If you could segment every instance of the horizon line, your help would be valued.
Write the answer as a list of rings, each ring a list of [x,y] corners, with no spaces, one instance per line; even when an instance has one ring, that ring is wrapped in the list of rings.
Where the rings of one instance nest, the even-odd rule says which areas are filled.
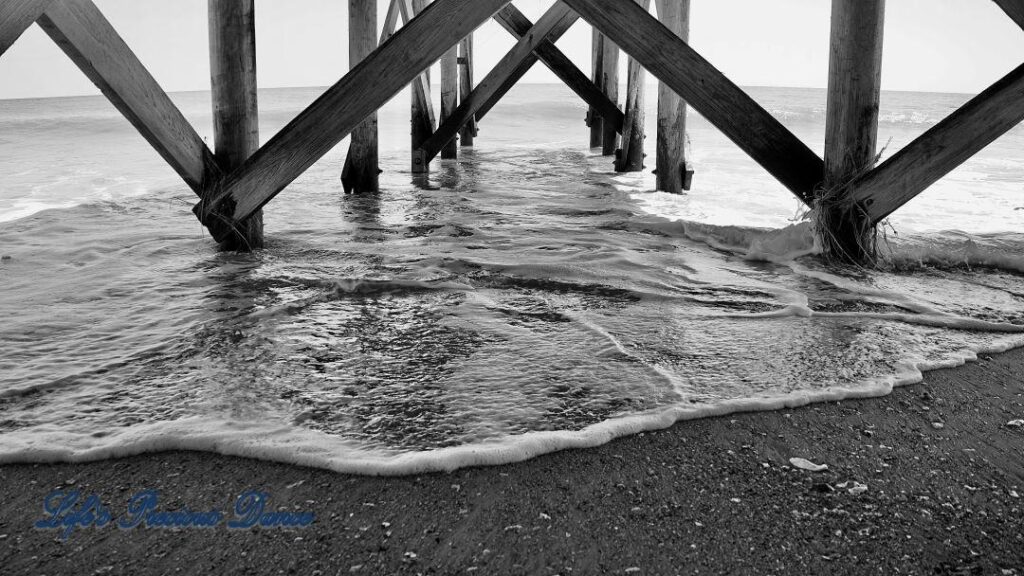
[[[100,91],[96,93],[35,96],[0,97],[0,101],[37,100],[105,97]],[[967,96],[975,96],[977,93],[949,91],[928,91],[900,89],[882,89],[881,93],[910,93]],[[780,86],[752,84],[748,85],[738,85],[744,89],[772,89],[795,90],[809,90],[826,91],[826,87],[802,86]],[[258,88],[258,91],[297,90],[327,90],[331,85],[321,86],[282,86]],[[211,89],[188,89],[182,90],[167,91],[167,95],[209,93]],[[516,86],[522,85],[545,86],[563,86],[569,89],[563,82],[520,82]],[[646,82],[645,87],[657,87],[659,82]],[[625,86],[627,82],[620,82],[620,86]]]

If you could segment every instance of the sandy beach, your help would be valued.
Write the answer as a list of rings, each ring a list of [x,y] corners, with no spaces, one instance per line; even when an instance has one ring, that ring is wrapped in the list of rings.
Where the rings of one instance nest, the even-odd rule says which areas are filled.
[[[685,422],[663,431],[624,438],[595,449],[560,452],[519,464],[400,478],[353,477],[320,470],[200,453],[163,453],[85,464],[0,466],[0,564],[5,574],[173,574],[177,573],[384,574],[1024,574],[1024,430],[1007,424],[1024,416],[1024,349],[952,369],[928,373],[923,384],[900,389],[888,397]],[[230,510],[238,495],[251,488],[269,493],[273,509],[314,512],[317,518],[309,528],[231,530],[222,525],[207,529],[78,528],[62,541],[56,531],[36,530],[45,495],[58,488],[96,495],[117,515],[131,495],[146,489],[159,490],[161,510]],[[793,456],[829,466],[826,472],[809,472],[790,465]]]

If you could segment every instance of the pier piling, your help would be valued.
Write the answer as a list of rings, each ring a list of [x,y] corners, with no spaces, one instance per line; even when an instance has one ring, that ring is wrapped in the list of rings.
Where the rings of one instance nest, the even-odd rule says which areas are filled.
[[[601,88],[606,97],[618,106],[619,92],[619,71],[620,49],[610,38],[604,36],[602,40],[602,48],[600,69],[601,73]],[[602,122],[603,131],[602,142],[602,154],[606,156],[614,155],[618,148],[619,134],[608,122]]]
[[[341,180],[346,193],[378,192],[379,188],[379,173],[378,115],[374,112],[352,132],[349,151],[343,171]],[[350,68],[354,68],[377,48],[377,0],[349,0],[349,50]],[[392,20],[389,15],[388,22]]]
[[[431,87],[430,72],[429,67],[424,70],[413,84],[411,111],[411,135],[412,173],[425,173],[429,171],[429,159],[424,158],[420,152],[422,145],[433,135],[436,125],[431,94]],[[405,8],[404,13],[406,24],[421,13],[429,5],[429,0],[399,0]]]
[[[691,189],[693,170],[687,160],[687,103],[664,82],[659,82],[656,157],[656,190],[678,194]],[[684,41],[689,42],[690,0],[656,0],[656,7],[660,21]]]
[[[459,83],[458,45],[454,45],[443,55],[440,61],[441,103],[440,123],[443,124],[454,112],[458,105]],[[441,149],[441,159],[458,159],[458,145],[457,138],[451,138]]]
[[[603,85],[603,69],[604,37],[595,27],[592,32],[592,79],[594,84],[601,88],[602,94],[604,94]],[[603,147],[604,133],[603,118],[598,112],[595,106],[591,105],[588,112],[587,119],[587,124],[590,129],[590,147],[593,148]]]
[[[214,134],[214,155],[220,168],[226,173],[238,168],[260,148],[259,135],[256,66],[256,50],[254,0],[208,0],[209,33]],[[263,246],[263,219],[261,210],[256,210],[251,216],[233,223],[231,233],[220,241],[222,248],[232,250],[250,250]]]
[[[627,94],[625,104],[625,119],[622,134],[622,147],[616,152],[615,171],[620,172],[635,172],[642,171],[644,167],[645,121],[645,72],[641,65],[634,58],[630,57],[628,63]],[[647,11],[650,7],[650,0],[637,0],[635,1]]]
[[[865,208],[853,200],[848,186],[855,177],[871,169],[876,161],[880,96],[885,0],[833,0],[830,49],[829,81],[827,103],[824,188],[815,200],[818,232],[826,256],[842,261],[863,262],[870,260],[874,252],[874,227]]]
[[[475,85],[474,78],[473,35],[471,34],[462,40],[459,45],[459,102],[464,102],[472,92]],[[478,131],[475,115],[463,127],[459,134],[460,146],[465,147],[472,147]]]

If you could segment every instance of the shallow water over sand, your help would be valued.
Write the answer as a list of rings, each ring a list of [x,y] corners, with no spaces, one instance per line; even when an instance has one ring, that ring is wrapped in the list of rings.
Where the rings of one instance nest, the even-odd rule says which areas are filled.
[[[67,188],[117,185],[118,167],[93,165],[93,181],[69,177],[63,189],[73,207],[48,210],[0,224],[0,317],[0,461],[95,458],[161,448],[193,448],[284,460],[365,473],[395,473],[515,460],[567,446],[593,445],[628,432],[665,426],[679,419],[854,396],[877,395],[920,377],[918,369],[959,363],[979,352],[1024,345],[1024,302],[1019,255],[1024,241],[1011,216],[972,233],[917,232],[894,239],[898,273],[827,269],[812,254],[807,226],[777,215],[796,210],[789,196],[775,194],[776,213],[757,212],[760,194],[727,209],[709,195],[736,175],[712,175],[729,163],[713,139],[706,148],[707,189],[681,198],[647,192],[652,178],[611,174],[609,160],[561,142],[525,146],[512,138],[520,117],[510,113],[493,138],[455,163],[438,164],[427,179],[401,171],[408,159],[399,146],[385,153],[384,191],[378,196],[343,196],[337,181],[342,150],[334,152],[286,191],[267,211],[268,248],[255,254],[218,254],[189,211],[195,197],[163,171],[149,178],[137,165],[125,187],[141,186],[146,193],[77,200]],[[572,127],[573,141],[585,138],[570,111],[530,109]],[[748,221],[726,226],[707,210],[749,214]],[[810,141],[816,128],[813,115],[800,134]],[[737,164],[735,173],[754,175],[756,169]],[[147,149],[138,162],[153,163]]]

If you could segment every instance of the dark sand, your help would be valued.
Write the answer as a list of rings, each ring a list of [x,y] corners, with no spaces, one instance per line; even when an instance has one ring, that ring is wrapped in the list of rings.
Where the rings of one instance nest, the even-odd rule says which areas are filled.
[[[82,465],[13,465],[0,467],[0,574],[175,574],[180,573],[363,574],[868,574],[1024,574],[1024,430],[1006,424],[1024,417],[1024,349],[959,368],[926,374],[925,384],[901,389],[888,397],[680,423],[668,430],[625,438],[596,449],[560,452],[519,464],[405,478],[370,478],[202,453],[163,453]],[[164,509],[230,509],[236,495],[252,487],[270,492],[276,505],[314,511],[318,518],[310,529],[230,531],[223,526],[205,530],[83,529],[62,543],[54,532],[33,530],[44,495],[61,485],[99,494],[115,514],[122,514],[127,496],[142,489],[160,489]],[[790,468],[789,459],[795,456],[829,464],[829,472],[813,473]],[[856,495],[836,485],[850,481],[864,483],[868,491]]]

